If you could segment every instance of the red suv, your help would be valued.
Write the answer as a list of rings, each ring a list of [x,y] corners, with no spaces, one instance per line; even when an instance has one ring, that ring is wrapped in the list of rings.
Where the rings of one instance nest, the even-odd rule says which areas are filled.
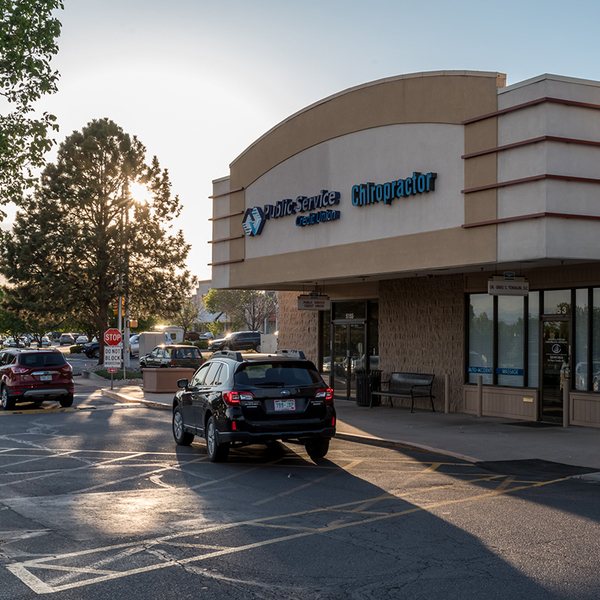
[[[0,396],[3,409],[8,410],[13,409],[16,402],[34,401],[40,403],[44,400],[51,399],[58,399],[62,407],[70,407],[73,403],[74,384],[72,368],[60,352],[51,350],[29,351],[20,351],[16,349],[6,349],[0,352]]]

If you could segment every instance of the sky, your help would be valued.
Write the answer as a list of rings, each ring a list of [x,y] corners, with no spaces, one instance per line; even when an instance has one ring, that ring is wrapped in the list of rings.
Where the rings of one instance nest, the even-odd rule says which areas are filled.
[[[508,85],[546,73],[600,80],[599,40],[600,4],[597,0],[531,0],[492,2],[485,0],[160,0],[65,0],[65,9],[56,13],[62,25],[58,54],[51,63],[60,73],[59,92],[38,102],[38,108],[55,114],[60,128],[57,143],[92,120],[109,117],[146,146],[149,158],[156,154],[162,167],[169,170],[173,193],[179,195],[184,211],[176,224],[192,247],[187,266],[200,280],[210,279],[211,200],[212,180],[229,175],[229,164],[260,136],[293,113],[325,97],[366,82],[407,73],[444,70],[496,71],[506,73]]]

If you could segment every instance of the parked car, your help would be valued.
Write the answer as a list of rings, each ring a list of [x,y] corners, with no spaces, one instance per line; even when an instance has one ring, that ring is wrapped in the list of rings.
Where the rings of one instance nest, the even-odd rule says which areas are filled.
[[[86,357],[90,358],[99,358],[99,342],[93,341],[82,346],[82,350]]]
[[[56,350],[29,350],[7,349],[0,352],[0,396],[3,409],[10,410],[14,408],[16,402],[32,401],[39,402],[46,400],[58,400],[63,407],[70,407],[73,403],[74,384],[72,369],[62,353]]]
[[[242,350],[255,350],[260,353],[261,349],[261,333],[252,331],[242,331],[240,332],[232,332],[223,338],[217,339],[210,339],[208,343],[210,351],[227,350],[241,351]]]
[[[78,345],[83,345],[89,342],[87,335],[81,335],[76,338],[75,343]]]
[[[51,342],[48,336],[43,336],[41,339],[41,346],[42,348],[49,347],[51,346]]]
[[[163,344],[154,348],[151,353],[140,357],[140,368],[163,368],[172,367],[193,368],[197,369],[205,362],[200,351],[197,347],[186,345],[169,345]]]
[[[8,348],[24,348],[25,344],[21,339],[12,337],[7,337],[4,342],[4,346]]]
[[[130,356],[138,356],[139,354],[139,342],[140,334],[135,334],[130,337],[129,342],[129,346]]]
[[[333,403],[333,390],[326,385],[313,363],[305,359],[303,353],[296,354],[301,358],[283,355],[249,354],[243,355],[238,352],[217,352],[197,371],[190,381],[183,379],[177,383],[181,389],[174,397],[172,425],[175,442],[180,445],[190,445],[196,435],[206,438],[207,455],[212,462],[225,461],[232,444],[241,445],[260,443],[268,444],[278,440],[295,440],[304,444],[310,457],[314,459],[322,458],[327,454],[330,440],[335,434],[336,415]]]
[[[62,334],[59,340],[59,344],[60,346],[65,345],[74,345],[75,341],[74,337],[70,334]]]

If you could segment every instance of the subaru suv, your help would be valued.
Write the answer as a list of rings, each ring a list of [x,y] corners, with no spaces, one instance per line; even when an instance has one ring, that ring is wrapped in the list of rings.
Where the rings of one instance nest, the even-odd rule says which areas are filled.
[[[212,339],[208,342],[210,351],[229,350],[239,351],[250,350],[261,351],[261,333],[256,331],[242,331],[240,332],[234,332],[227,334],[224,338]]]
[[[73,403],[74,384],[72,368],[61,352],[54,350],[27,350],[7,349],[0,352],[0,396],[3,409],[12,410],[17,402],[33,401],[40,403],[46,399],[59,400],[61,407],[70,407]]]
[[[216,352],[194,375],[190,381],[184,379],[177,381],[181,390],[174,396],[172,422],[175,442],[180,445],[190,445],[196,435],[205,437],[208,457],[213,462],[226,461],[231,445],[268,444],[278,440],[292,440],[304,444],[309,455],[314,461],[327,455],[330,440],[335,434],[336,415],[333,403],[333,390],[326,385],[313,363],[305,359],[303,352],[287,352],[287,354],[242,354],[238,352]]]

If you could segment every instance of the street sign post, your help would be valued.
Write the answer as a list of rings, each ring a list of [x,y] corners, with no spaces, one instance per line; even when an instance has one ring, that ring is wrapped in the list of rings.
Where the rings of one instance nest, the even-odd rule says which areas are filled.
[[[122,339],[121,332],[117,329],[111,328],[105,331],[104,340],[106,344],[104,348],[104,364],[111,376],[111,389],[113,389],[113,377],[120,365],[121,364],[122,352],[120,345]]]
[[[117,346],[121,343],[122,337],[121,333],[118,329],[110,328],[105,331],[104,335],[104,339],[105,343],[109,346]]]

